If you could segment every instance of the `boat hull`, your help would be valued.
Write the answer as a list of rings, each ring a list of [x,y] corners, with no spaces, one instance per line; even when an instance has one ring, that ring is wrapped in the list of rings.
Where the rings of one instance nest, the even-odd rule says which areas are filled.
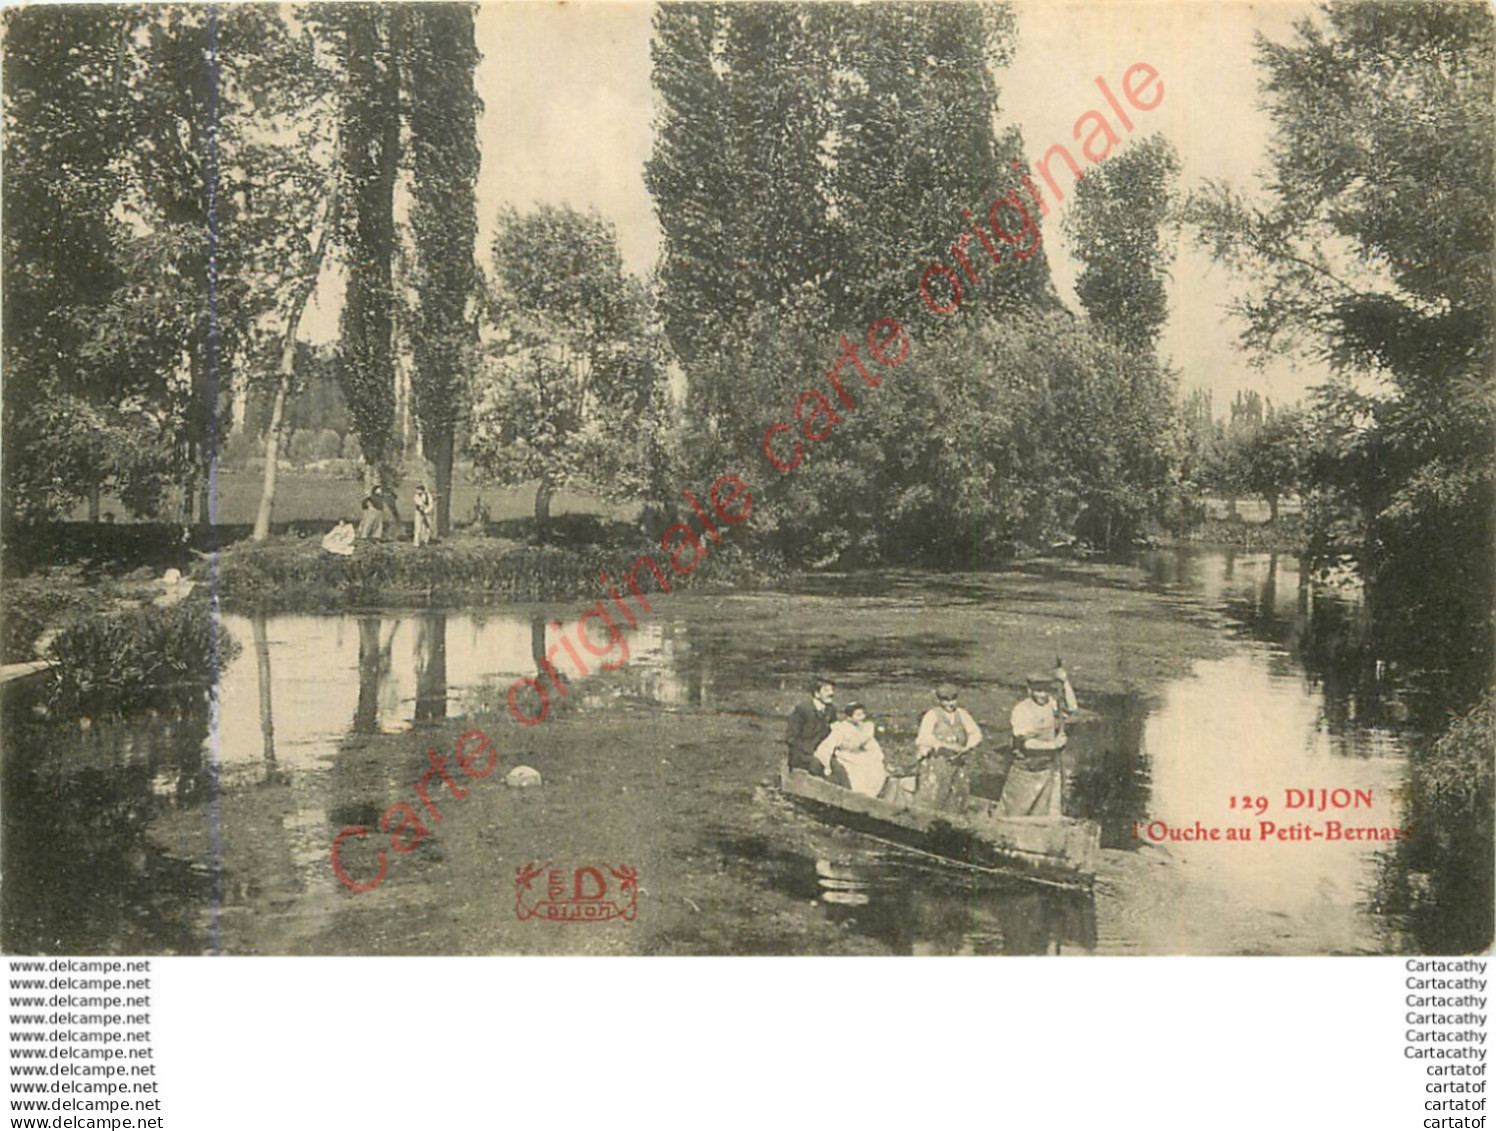
[[[907,847],[963,864],[1002,871],[1045,883],[1069,887],[1091,887],[1099,854],[1100,827],[1095,822],[1063,818],[1014,818],[997,815],[997,802],[972,797],[969,813],[958,815],[922,807],[901,805],[860,794],[797,770],[780,769],[780,791],[822,819]]]

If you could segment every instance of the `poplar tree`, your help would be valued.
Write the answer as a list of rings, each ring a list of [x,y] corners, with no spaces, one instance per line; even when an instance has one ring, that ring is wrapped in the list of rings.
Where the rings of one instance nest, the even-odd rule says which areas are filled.
[[[341,175],[340,197],[347,280],[341,323],[338,375],[367,465],[366,477],[369,483],[391,481],[395,462],[395,302],[393,269],[396,252],[395,190],[400,161],[401,107],[400,53],[407,14],[404,5],[351,4],[328,18],[338,32],[345,91],[340,115]]]
[[[942,259],[967,225],[964,209],[985,225],[991,202],[1022,183],[1011,163],[1022,154],[1017,130],[996,130],[999,102],[994,70],[1007,60],[1014,36],[1011,14],[1001,5],[911,4],[663,4],[656,10],[653,55],[658,111],[655,149],[645,173],[664,235],[660,280],[665,331],[685,370],[694,477],[760,466],[767,407],[786,404],[835,358],[840,333],[860,338],[871,319],[894,315],[914,324],[921,270]],[[909,442],[899,425],[925,419],[914,404],[906,421],[885,408],[860,408],[850,436],[817,450],[815,484],[772,480],[756,498],[756,531],[801,560],[827,560],[854,544],[872,542],[883,515],[867,516],[883,487],[927,497],[933,483],[888,482],[885,473],[923,474],[928,466],[893,465]],[[1014,304],[1056,304],[1042,250],[987,272],[965,302],[958,322],[981,321]],[[973,251],[978,269],[990,259]]]
[[[409,156],[412,177],[410,223],[413,240],[413,279],[417,302],[408,317],[413,355],[412,385],[425,456],[434,463],[438,536],[449,533],[455,434],[468,398],[468,374],[473,364],[477,341],[477,323],[471,308],[477,296],[477,275],[474,257],[477,226],[476,189],[479,161],[475,127],[480,104],[474,88],[474,73],[479,57],[475,41],[473,8],[465,5],[429,4],[412,8],[408,48],[410,121]]]
[[[1157,134],[1130,144],[1098,166],[1090,168],[1074,188],[1074,198],[1064,222],[1073,253],[1082,265],[1074,288],[1093,325],[1118,344],[1145,353],[1153,353],[1168,315],[1166,285],[1173,258],[1172,244],[1163,238],[1172,218],[1179,167],[1178,155],[1169,139]]]

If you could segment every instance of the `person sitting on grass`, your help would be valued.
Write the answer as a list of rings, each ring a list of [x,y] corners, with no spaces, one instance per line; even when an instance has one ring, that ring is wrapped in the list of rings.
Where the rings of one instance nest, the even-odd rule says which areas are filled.
[[[357,534],[350,520],[345,518],[339,520],[336,526],[323,537],[321,544],[323,551],[338,556],[353,556]]]
[[[829,733],[816,748],[813,755],[825,769],[832,782],[859,793],[876,797],[884,787],[887,776],[884,766],[884,755],[876,736],[876,728],[862,703],[853,703],[846,708],[845,717],[832,724]]]

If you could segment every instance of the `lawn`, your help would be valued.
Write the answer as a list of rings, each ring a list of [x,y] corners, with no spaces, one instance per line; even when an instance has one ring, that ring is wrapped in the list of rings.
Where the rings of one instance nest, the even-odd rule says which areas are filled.
[[[318,521],[358,520],[363,490],[362,481],[308,472],[286,470],[278,474],[273,521],[277,523]],[[454,474],[453,522],[465,524],[479,497],[488,505],[491,522],[532,516],[534,503],[534,486],[502,487],[468,481],[460,467]],[[253,525],[264,480],[259,472],[225,471],[218,476],[218,525]],[[585,493],[561,490],[553,497],[552,514],[585,513],[620,521],[631,521],[638,511],[635,505],[614,503]],[[412,516],[411,496],[419,479],[409,476],[398,491],[402,519]],[[115,499],[105,496],[101,509],[127,522],[123,507]],[[87,505],[79,505],[69,517],[82,521],[87,519]]]

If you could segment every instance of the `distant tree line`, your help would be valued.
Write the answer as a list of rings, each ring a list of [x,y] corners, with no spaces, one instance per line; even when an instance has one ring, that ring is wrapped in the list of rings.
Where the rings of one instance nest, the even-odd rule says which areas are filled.
[[[1269,508],[1269,522],[1278,522],[1281,501],[1298,495],[1308,483],[1314,439],[1310,418],[1297,405],[1275,406],[1253,390],[1238,391],[1225,418],[1214,417],[1210,393],[1195,389],[1181,405],[1180,481],[1182,502],[1187,510],[1207,494],[1225,500],[1229,517],[1237,518],[1240,498],[1260,498]]]

